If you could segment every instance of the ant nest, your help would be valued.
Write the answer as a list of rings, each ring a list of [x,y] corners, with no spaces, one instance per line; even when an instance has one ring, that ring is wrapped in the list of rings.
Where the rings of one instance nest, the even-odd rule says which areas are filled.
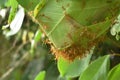
[[[62,50],[59,50],[52,45],[51,46],[51,50],[54,55],[55,55],[56,59],[59,59],[57,58],[62,57],[67,60],[72,61],[77,58],[81,59],[81,58],[85,57],[88,53],[90,53],[91,48],[97,44],[98,43],[104,40],[105,38],[105,36],[100,37],[100,38],[95,39],[94,40],[95,36],[93,33],[89,32],[84,32],[86,33],[82,33],[84,34],[78,38],[80,39],[76,42],[75,42],[69,47]],[[81,42],[83,41],[82,38],[86,38],[90,41],[88,41],[84,44]]]
[[[86,48],[79,45],[76,45],[74,44],[69,47],[64,49],[65,50],[59,50],[57,49],[53,46],[51,46],[51,50],[54,55],[55,55],[56,59],[59,59],[57,58],[62,57],[67,60],[72,61],[76,58],[82,59],[81,58],[86,56],[86,54],[88,54],[90,50],[95,44],[96,43],[90,43],[90,45],[86,47]]]

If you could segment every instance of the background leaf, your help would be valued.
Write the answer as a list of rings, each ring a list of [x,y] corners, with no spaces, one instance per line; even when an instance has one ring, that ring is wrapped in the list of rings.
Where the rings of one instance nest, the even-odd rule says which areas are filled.
[[[108,79],[106,80],[120,80],[120,64],[119,64],[113,68],[109,73],[108,75]]]
[[[30,52],[33,56],[35,46],[40,39],[41,39],[41,35],[42,35],[41,31],[38,29],[35,34],[34,38],[31,42],[31,47]]]
[[[43,71],[41,72],[36,76],[35,80],[44,80],[45,79],[45,75],[46,73],[47,72]]]
[[[79,79],[80,80],[106,80],[106,78],[109,68],[109,55],[102,57],[92,62],[88,67],[81,75]]]
[[[42,34],[40,30],[38,29],[35,34],[34,41],[37,42],[40,40]]]
[[[90,55],[86,55],[88,56],[82,59],[81,60],[77,59],[72,62],[66,61],[65,59],[61,58],[59,58],[57,63],[58,67],[58,69],[60,73],[61,76],[68,77],[68,78],[71,77],[69,78],[73,77],[77,77],[78,76],[85,70],[89,63],[91,56],[91,54],[88,54]]]
[[[8,22],[10,25],[11,22],[14,18],[17,11],[18,5],[17,1],[15,0],[8,0],[7,6],[10,6],[11,8],[10,14],[9,15]]]
[[[0,8],[5,5],[5,3],[8,1],[6,0],[0,0]]]
[[[31,11],[34,10],[34,9],[36,6],[41,0],[17,0],[21,6],[23,6],[27,11]]]

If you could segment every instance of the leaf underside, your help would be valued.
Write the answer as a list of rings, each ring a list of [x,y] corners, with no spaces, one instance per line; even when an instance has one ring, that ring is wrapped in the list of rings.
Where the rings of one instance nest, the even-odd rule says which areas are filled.
[[[120,10],[120,1],[118,0],[96,0],[86,0],[88,1],[82,0],[47,0],[47,2],[46,3],[38,13],[38,14],[35,18],[33,15],[34,9],[37,4],[41,0],[25,0],[27,1],[21,0],[17,0],[27,11],[35,21],[39,24],[40,24],[41,28],[48,37],[50,41],[57,50],[64,50],[74,45],[76,45],[81,48],[80,49],[84,50],[82,52],[86,52],[84,51],[88,50],[96,44],[92,44],[94,43],[98,43],[99,41],[95,39],[97,39],[104,35],[109,28],[111,24],[111,23],[118,14]],[[24,4],[27,4],[31,7],[29,7],[26,5]],[[88,48],[88,45],[92,45],[90,46]],[[79,54],[81,55],[83,53]],[[32,2],[32,6],[31,4]],[[64,52],[66,52],[65,50]]]

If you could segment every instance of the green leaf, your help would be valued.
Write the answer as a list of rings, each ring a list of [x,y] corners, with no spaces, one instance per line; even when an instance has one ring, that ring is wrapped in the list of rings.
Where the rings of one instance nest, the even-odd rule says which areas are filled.
[[[119,64],[113,68],[112,69],[109,73],[108,75],[108,79],[106,80],[120,80],[120,64]]]
[[[81,75],[79,79],[80,80],[106,80],[107,76],[106,78],[109,68],[109,55],[102,57],[92,62],[88,67]]]
[[[34,41],[37,42],[40,40],[41,36],[41,34],[42,34],[40,30],[37,30],[35,34]]]
[[[41,0],[17,0],[20,5],[24,7],[27,11],[33,11],[34,10],[36,6]]]
[[[41,39],[41,35],[42,35],[41,31],[38,29],[35,34],[34,38],[31,42],[31,46],[30,53],[33,55],[36,43]]]
[[[64,49],[67,47],[68,47],[74,43],[75,41],[68,37],[68,35],[72,35],[73,39],[74,37],[75,36],[79,36],[79,34],[81,34],[83,30],[79,32],[80,29],[82,28],[80,27],[88,27],[95,24],[96,22],[96,24],[94,31],[90,33],[93,33],[96,29],[96,28],[100,28],[100,30],[95,32],[95,34],[97,38],[104,34],[105,34],[106,30],[108,30],[110,25],[111,25],[111,22],[107,23],[107,26],[106,23],[106,18],[110,19],[109,20],[109,21],[118,15],[118,13],[120,9],[120,1],[118,0],[116,0],[108,2],[108,0],[101,0],[103,1],[97,0],[91,0],[87,1],[83,0],[48,0],[44,6],[39,12],[37,17],[35,19],[36,22],[41,25],[41,29],[45,32],[49,39],[57,49]],[[26,1],[22,0],[17,0],[28,12],[29,14],[30,12],[31,17],[35,17],[33,15],[34,10],[36,6],[41,1],[37,0],[27,0]],[[111,15],[111,10],[108,9],[115,9],[115,11],[113,11],[113,14],[115,14],[115,16]],[[34,3],[36,4],[30,5],[32,1],[36,2]],[[89,37],[88,39],[87,37],[86,43],[88,44]],[[79,40],[81,41],[77,41],[82,43],[83,40]],[[78,33],[75,34],[75,32],[78,32]],[[99,25],[98,27],[97,25],[98,23]],[[77,39],[76,41],[79,39],[77,38],[75,39]],[[85,45],[81,45],[82,47]],[[29,6],[25,5],[28,4]],[[94,2],[94,6],[93,4]]]
[[[17,1],[15,0],[9,0],[9,3],[8,3],[11,8],[10,14],[9,15],[8,22],[10,25],[11,22],[14,18],[17,11],[18,5]]]
[[[62,58],[59,58],[57,63],[59,72],[60,72],[61,76],[63,76],[68,78],[71,77],[69,78],[73,77],[77,77],[78,76],[85,70],[89,63],[91,56],[91,54],[88,54],[90,55],[86,55],[88,56],[82,59],[81,60],[77,59],[72,62],[67,61],[61,57]]]
[[[45,79],[45,75],[46,73],[47,72],[43,71],[41,72],[36,76],[35,80],[44,80]]]
[[[58,76],[57,80],[67,80],[67,78],[65,77]]]
[[[41,9],[43,8],[46,2],[46,0],[41,0],[39,3],[39,5],[38,3],[34,10],[34,17],[36,17]]]

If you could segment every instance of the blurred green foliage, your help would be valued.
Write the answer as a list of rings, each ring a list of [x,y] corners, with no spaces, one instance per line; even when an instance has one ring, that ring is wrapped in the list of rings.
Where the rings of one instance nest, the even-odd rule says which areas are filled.
[[[5,14],[5,18],[0,17],[0,24],[1,28],[0,33],[0,67],[0,80],[119,80],[120,68],[120,45],[119,40],[120,40],[119,36],[120,28],[120,20],[118,15],[119,11],[114,11],[115,15],[113,16],[108,10],[103,17],[103,12],[106,12],[106,8],[109,8],[109,5],[103,2],[111,3],[110,4],[112,9],[113,8],[119,6],[119,2],[118,0],[113,1],[113,3],[112,4],[112,0],[104,0],[100,1],[96,0],[92,0],[87,2],[87,6],[81,5],[81,4],[85,4],[83,0],[80,1],[83,2],[79,5],[78,1],[79,2],[80,0],[67,0],[69,1],[62,0],[45,0],[46,2],[43,0],[43,4],[40,3],[41,0],[23,0],[25,1],[19,0],[0,0],[0,12],[3,8],[4,9],[6,10]],[[49,38],[54,45],[61,46],[63,42],[60,41],[66,41],[65,35],[65,31],[69,31],[69,29],[65,27],[67,26],[71,26],[71,27],[75,25],[80,26],[81,24],[83,25],[87,25],[89,29],[90,29],[97,34],[96,38],[97,37],[103,36],[101,35],[105,33],[105,40],[99,43],[91,49],[91,51],[86,53],[90,53],[89,55],[85,55],[85,57],[81,59],[76,59],[73,61],[68,61],[63,58],[59,57],[58,60],[55,60],[55,57],[51,54],[50,45],[45,43],[45,41]],[[20,30],[19,30],[17,34],[10,36],[6,37],[4,31],[6,30],[2,30],[2,26],[5,25],[10,24],[13,20],[15,16],[18,9],[19,4],[24,7],[26,12],[25,17]],[[75,20],[73,20],[63,15],[66,10]],[[85,8],[81,14],[78,10],[78,6],[83,8]],[[67,2],[69,2],[73,5],[70,8],[66,6],[62,6],[67,4]],[[91,23],[95,20],[99,20],[97,24],[93,24]],[[98,31],[96,31],[97,27],[96,26],[102,27],[103,28]],[[49,29],[45,29],[46,25],[43,24],[47,24],[50,25]],[[92,14],[86,23],[85,19],[87,17]],[[46,15],[49,15],[53,20],[54,21],[49,20],[49,19]],[[69,22],[69,21],[75,24],[73,25],[72,26]],[[35,9],[39,9],[37,13],[33,12],[37,10]],[[45,15],[40,15],[39,13],[45,13]],[[98,6],[98,4],[100,9],[93,7]],[[94,12],[99,15],[94,16]],[[83,39],[81,39],[82,43],[85,43]],[[104,17],[105,18],[103,21],[100,19]],[[113,21],[114,23],[111,22],[111,19],[115,19]],[[5,29],[9,30],[9,26]],[[84,29],[80,28],[80,32]],[[35,21],[40,19],[40,22]],[[67,41],[71,43],[68,38]],[[83,18],[80,21],[79,18]],[[70,19],[67,22],[66,19]],[[40,23],[42,19],[43,23]],[[39,23],[39,25],[35,23],[35,22]],[[93,5],[94,1],[96,3]],[[46,33],[48,37],[45,36]],[[29,12],[34,11],[31,13]],[[119,10],[119,8],[116,9]],[[60,23],[57,22],[60,21]],[[102,7],[100,6],[103,5]]]

